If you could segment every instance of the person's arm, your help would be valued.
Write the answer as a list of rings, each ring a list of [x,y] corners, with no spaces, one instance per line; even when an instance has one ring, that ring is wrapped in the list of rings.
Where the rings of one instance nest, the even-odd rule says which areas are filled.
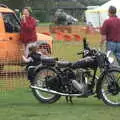
[[[108,21],[106,20],[103,24],[103,25],[100,30],[101,36],[100,45],[102,48],[102,46],[107,39],[106,34],[107,36],[108,26]]]
[[[33,18],[26,20],[25,18],[21,21],[21,25],[23,28],[28,30],[31,31],[36,27],[36,20]]]
[[[100,43],[103,44],[104,44],[104,43],[106,40],[106,35],[101,35],[101,39]]]
[[[26,63],[32,62],[33,61],[31,57],[26,58],[25,56],[22,56],[23,61]]]

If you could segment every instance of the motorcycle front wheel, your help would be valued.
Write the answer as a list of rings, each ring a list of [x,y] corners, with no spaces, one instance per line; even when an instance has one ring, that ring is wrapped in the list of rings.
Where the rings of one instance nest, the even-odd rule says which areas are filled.
[[[44,89],[45,87],[46,89],[46,79],[52,77],[56,76],[57,74],[55,70],[51,68],[41,68],[38,72],[37,70],[37,74],[35,76],[34,82],[33,86],[39,87]],[[43,103],[48,103],[48,104],[56,102],[61,96],[57,94],[53,94],[46,92],[42,92],[41,90],[34,88],[32,88],[33,96],[34,94],[35,98],[38,98],[36,99]]]
[[[99,85],[100,85],[100,93],[101,97],[105,104],[113,106],[120,106],[120,69],[115,69],[117,70],[111,70],[105,74]]]

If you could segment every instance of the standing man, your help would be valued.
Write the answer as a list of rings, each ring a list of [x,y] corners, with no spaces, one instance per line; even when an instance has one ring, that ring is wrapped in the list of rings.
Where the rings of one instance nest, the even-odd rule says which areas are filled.
[[[106,42],[106,46],[107,50],[108,50],[112,51],[116,58],[120,66],[120,20],[116,15],[116,8],[114,6],[110,6],[108,11],[109,19],[105,20],[102,27],[101,28],[101,46],[104,42],[105,40]]]
[[[21,20],[21,39],[23,43],[25,46],[25,55],[27,58],[29,51],[29,45],[35,43],[37,41],[36,28],[36,19],[34,18],[30,15],[30,11],[29,8],[25,7],[27,8],[24,8],[22,12],[23,12],[22,15],[23,13]]]

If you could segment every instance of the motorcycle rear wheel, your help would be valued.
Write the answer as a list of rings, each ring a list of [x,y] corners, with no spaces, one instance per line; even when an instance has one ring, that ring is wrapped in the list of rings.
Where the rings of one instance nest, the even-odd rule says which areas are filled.
[[[35,80],[33,86],[39,87],[46,88],[46,86],[45,81],[46,77],[52,77],[57,75],[56,71],[54,69],[50,68],[43,68],[38,71],[37,72],[36,77],[35,75]],[[35,88],[32,88],[33,95],[34,95],[36,99],[43,103],[44,103],[48,104],[53,103],[60,99],[61,96],[57,94],[54,94],[43,92]]]
[[[120,69],[115,69],[117,70],[111,70],[105,74],[99,85],[100,85],[100,93],[101,97],[105,104],[113,106],[120,106]]]

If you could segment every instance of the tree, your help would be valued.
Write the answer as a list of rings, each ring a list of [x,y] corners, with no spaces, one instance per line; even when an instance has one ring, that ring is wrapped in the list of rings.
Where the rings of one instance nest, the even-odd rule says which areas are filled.
[[[92,5],[92,6],[95,5],[100,5],[110,0],[76,0],[87,6]]]
[[[24,7],[25,1],[26,0],[0,0],[0,3],[3,4],[7,5],[9,8],[16,9],[16,8],[21,9]]]

